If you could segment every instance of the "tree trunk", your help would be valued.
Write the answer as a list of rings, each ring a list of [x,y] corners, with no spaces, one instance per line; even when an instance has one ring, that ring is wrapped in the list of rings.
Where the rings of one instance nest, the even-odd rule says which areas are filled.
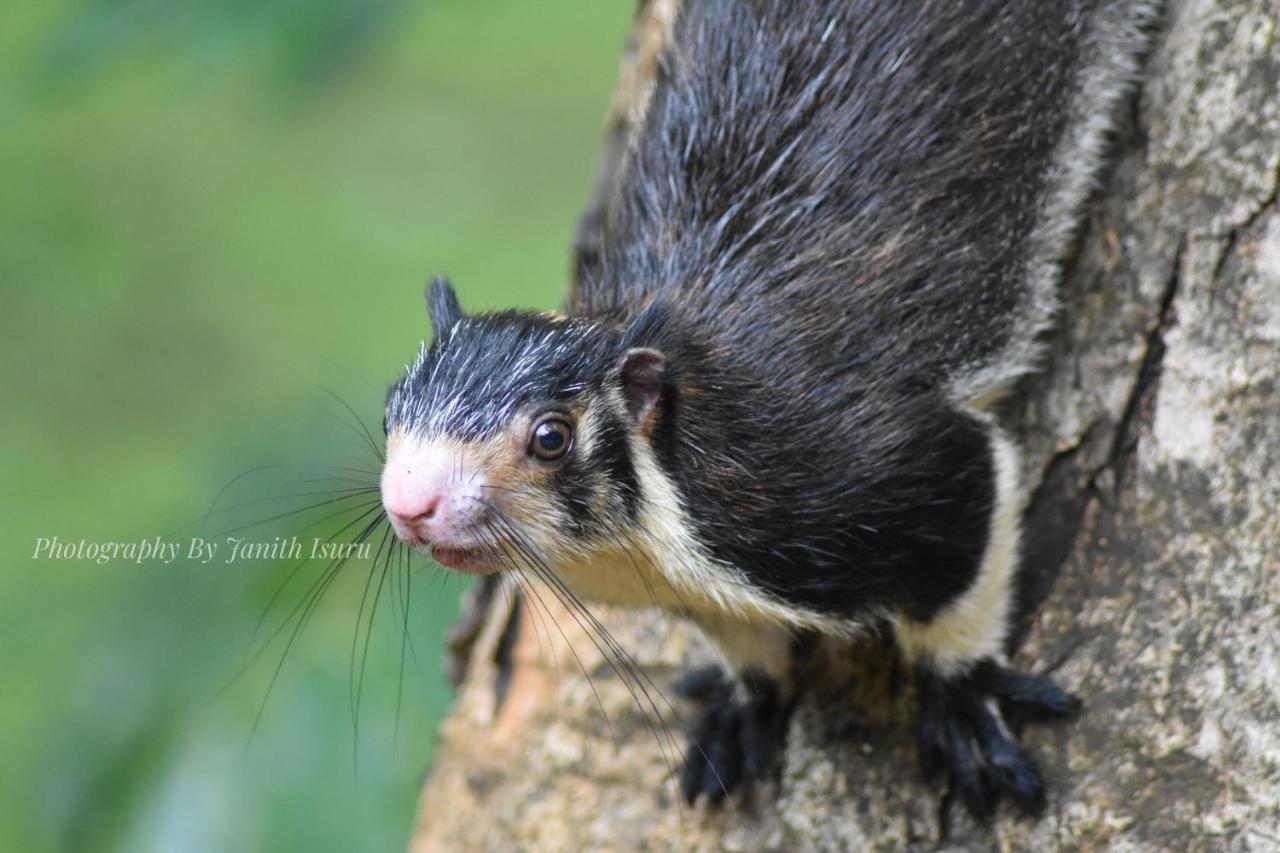
[[[594,611],[655,684],[637,703],[581,625],[552,602],[494,598],[421,800],[414,850],[503,848],[888,849],[945,846],[975,848],[1280,849],[1280,284],[1280,95],[1280,7],[1275,0],[1174,0],[1155,38],[1142,85],[1117,135],[1114,165],[1095,200],[1063,293],[1064,310],[1046,371],[1028,384],[1008,414],[1025,439],[1031,494],[1024,600],[1035,608],[1016,662],[1054,677],[1087,701],[1085,716],[1071,726],[1024,732],[1050,780],[1051,807],[1039,822],[1002,815],[989,827],[978,826],[918,779],[910,730],[913,700],[876,644],[816,656],[808,690],[792,718],[779,779],[723,810],[682,805],[672,776],[691,711],[662,698],[678,669],[715,658],[696,629],[653,613]],[[645,81],[674,3],[655,0],[642,8],[611,116],[601,178],[579,239],[579,255],[588,256],[619,148],[644,105]]]

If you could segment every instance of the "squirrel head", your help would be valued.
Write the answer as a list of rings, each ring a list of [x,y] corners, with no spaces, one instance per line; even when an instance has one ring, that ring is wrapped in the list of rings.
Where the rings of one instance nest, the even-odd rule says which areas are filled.
[[[508,568],[536,571],[529,562],[551,565],[568,555],[581,556],[618,539],[636,522],[644,490],[633,458],[664,414],[670,381],[667,360],[659,350],[636,343],[652,333],[653,317],[621,329],[599,322],[555,314],[511,311],[466,315],[448,281],[438,278],[429,285],[427,301],[434,336],[387,394],[385,419],[386,459],[381,478],[382,503],[398,537],[431,554],[442,566],[470,573],[489,573]]]

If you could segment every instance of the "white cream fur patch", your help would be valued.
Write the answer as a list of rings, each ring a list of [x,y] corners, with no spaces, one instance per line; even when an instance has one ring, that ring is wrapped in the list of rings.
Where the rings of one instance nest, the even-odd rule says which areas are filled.
[[[693,618],[737,665],[759,667],[776,676],[785,671],[785,644],[779,642],[801,628],[850,639],[866,632],[868,622],[831,617],[782,602],[750,584],[737,568],[715,560],[696,538],[673,481],[663,472],[646,440],[631,437],[632,457],[643,493],[639,523],[612,546],[581,553],[555,565],[556,573],[582,598],[620,606],[659,608]],[[926,659],[943,674],[960,671],[984,657],[1002,658],[1012,602],[1011,585],[1017,568],[1021,513],[1020,462],[1016,447],[987,416],[978,414],[991,428],[996,486],[995,507],[990,524],[988,545],[974,584],[926,625],[897,616],[890,619],[908,660]]]

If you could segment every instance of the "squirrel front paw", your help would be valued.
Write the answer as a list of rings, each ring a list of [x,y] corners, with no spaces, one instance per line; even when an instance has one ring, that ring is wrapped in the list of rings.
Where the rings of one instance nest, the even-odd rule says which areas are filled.
[[[735,679],[726,678],[719,666],[714,666],[687,673],[673,686],[677,695],[702,705],[701,711],[692,729],[680,774],[681,792],[690,805],[703,795],[711,805],[719,805],[735,793],[768,776],[776,765],[783,747],[791,705],[774,680],[758,672],[747,671]]]

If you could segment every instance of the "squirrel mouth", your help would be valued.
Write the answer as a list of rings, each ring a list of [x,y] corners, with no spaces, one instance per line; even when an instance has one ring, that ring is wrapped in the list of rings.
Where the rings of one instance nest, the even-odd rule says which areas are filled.
[[[481,575],[494,573],[500,568],[490,553],[478,547],[456,547],[437,545],[432,545],[430,549],[431,558],[445,568],[468,574]]]

